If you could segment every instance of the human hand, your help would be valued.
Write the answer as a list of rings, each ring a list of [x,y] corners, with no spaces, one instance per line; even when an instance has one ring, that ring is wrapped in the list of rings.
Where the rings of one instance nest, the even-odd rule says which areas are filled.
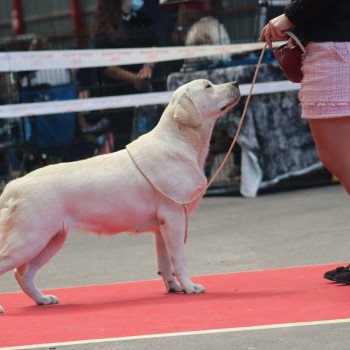
[[[288,36],[283,32],[287,31],[293,27],[293,23],[283,14],[270,20],[268,24],[263,28],[260,36],[260,40],[265,41],[268,45],[270,49],[272,46],[272,42],[285,39]]]
[[[137,74],[138,78],[143,79],[150,79],[152,77],[153,71],[153,65],[147,63],[145,64],[144,64],[142,68],[141,68]]]

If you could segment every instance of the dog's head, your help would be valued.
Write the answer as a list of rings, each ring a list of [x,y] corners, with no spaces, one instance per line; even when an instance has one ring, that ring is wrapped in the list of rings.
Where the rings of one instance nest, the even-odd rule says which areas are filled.
[[[177,122],[188,127],[199,128],[207,119],[217,119],[226,113],[231,108],[236,105],[240,97],[240,93],[238,85],[236,82],[220,84],[216,85],[205,79],[199,79],[190,82],[182,86],[175,91],[172,98],[172,102],[174,106],[174,117]]]

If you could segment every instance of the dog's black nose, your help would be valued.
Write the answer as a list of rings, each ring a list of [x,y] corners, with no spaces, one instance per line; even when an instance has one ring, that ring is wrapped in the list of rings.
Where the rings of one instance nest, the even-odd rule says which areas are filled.
[[[237,89],[239,86],[238,82],[234,81],[233,83],[232,81],[232,85],[234,85]]]

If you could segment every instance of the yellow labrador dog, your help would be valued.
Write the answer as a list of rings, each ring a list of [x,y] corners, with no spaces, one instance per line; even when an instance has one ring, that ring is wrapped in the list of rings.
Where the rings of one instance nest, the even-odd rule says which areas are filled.
[[[15,277],[25,293],[39,305],[55,304],[59,302],[55,296],[42,294],[33,281],[36,272],[54,256],[62,246],[70,229],[75,228],[104,234],[154,232],[156,246],[158,267],[166,288],[170,292],[201,293],[205,291],[204,287],[191,281],[187,271],[184,244],[186,220],[183,206],[168,198],[169,196],[177,201],[187,201],[199,194],[205,188],[207,181],[202,170],[208,151],[210,138],[216,120],[236,104],[241,96],[236,82],[216,85],[207,80],[199,79],[183,85],[175,91],[158,124],[154,129],[128,145],[126,149],[113,153],[75,162],[51,165],[34,171],[9,183],[5,188],[0,198],[0,276],[15,268]],[[192,213],[201,198],[200,197],[188,206],[188,213]]]

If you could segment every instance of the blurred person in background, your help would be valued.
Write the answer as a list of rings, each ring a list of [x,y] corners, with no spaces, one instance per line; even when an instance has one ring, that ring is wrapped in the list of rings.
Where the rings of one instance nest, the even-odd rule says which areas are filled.
[[[140,47],[151,47],[157,45],[157,37],[154,25],[150,17],[144,9],[142,0],[98,0],[92,29],[93,39],[93,48],[100,49],[131,48]],[[132,65],[103,67],[91,70],[89,75],[84,78],[84,69],[78,78],[83,86],[90,86],[88,95],[83,89],[79,96],[85,98],[91,96],[96,97],[131,94],[152,91],[151,79],[153,75],[154,65],[150,63]],[[134,111],[131,107],[112,111],[102,111],[102,115],[94,113],[87,117],[83,126],[85,132],[102,133],[107,130],[113,131],[113,140],[108,136],[110,151],[124,148],[130,141]]]
[[[186,34],[185,41],[185,46],[200,45],[229,45],[231,42],[229,35],[224,25],[215,18],[210,16],[205,16],[192,24]],[[204,69],[218,68],[224,66],[226,62],[231,62],[231,54],[219,54],[221,55],[199,57],[197,58],[191,58],[185,59],[180,71],[187,72]]]
[[[69,161],[74,160],[72,157],[76,134],[76,114],[72,112],[64,113],[65,112],[46,115],[35,115],[23,118],[23,139],[25,146],[21,155],[24,171],[28,172],[47,164],[62,161]],[[19,98],[21,103],[51,101],[75,99],[77,96],[75,83],[73,81],[70,69],[59,68],[44,70],[17,72]],[[42,51],[51,49],[51,44],[46,37],[34,35],[29,43],[28,51]]]

